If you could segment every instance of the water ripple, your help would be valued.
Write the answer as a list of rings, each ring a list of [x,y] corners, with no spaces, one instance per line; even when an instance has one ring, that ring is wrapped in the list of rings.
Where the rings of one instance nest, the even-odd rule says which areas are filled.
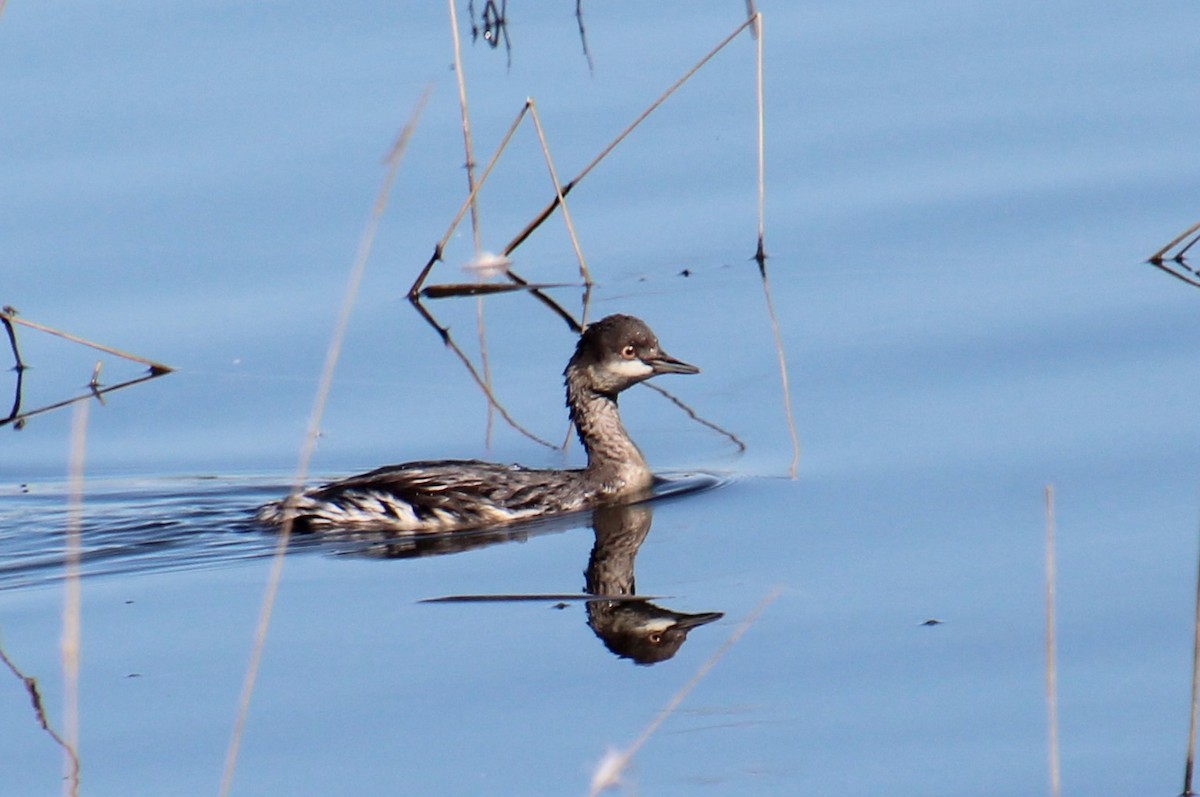
[[[81,573],[85,576],[112,575],[210,567],[272,555],[277,538],[251,520],[255,507],[288,491],[287,484],[277,477],[193,477],[88,481],[83,502]],[[63,579],[68,490],[65,481],[0,487],[0,591],[54,583]],[[434,535],[407,535],[402,541],[381,536],[332,532],[293,536],[289,552],[318,548],[328,553],[406,558],[459,552],[478,547],[588,525],[590,513],[583,513],[493,529]],[[655,502],[721,486],[728,480],[707,473],[666,474],[656,489]]]

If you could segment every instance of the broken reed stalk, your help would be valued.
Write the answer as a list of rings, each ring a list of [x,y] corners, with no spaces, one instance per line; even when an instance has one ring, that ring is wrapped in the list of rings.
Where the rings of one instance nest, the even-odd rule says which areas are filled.
[[[567,183],[560,185],[556,178],[555,197],[502,249],[501,256],[508,257],[549,217],[575,186],[579,183],[634,130],[697,72],[744,30],[751,28],[756,31],[762,20],[756,12],[739,25],[701,58],[687,71],[652,102]],[[444,249],[461,219],[471,205],[499,156],[506,146],[530,105],[527,101],[505,135],[484,172],[434,251],[409,290],[408,297],[413,302],[421,295],[423,285],[434,265],[441,260]],[[577,331],[582,326],[551,299],[536,288],[530,292],[561,316]],[[525,286],[531,284],[510,268],[505,273],[512,282]],[[760,98],[760,122],[762,115]]]
[[[422,294],[422,287],[434,265],[441,260],[445,248],[463,218],[476,201],[478,193],[486,182],[500,156],[505,150],[528,110],[528,105],[523,105],[497,146],[483,172],[456,213],[443,236],[435,246],[435,251],[410,288],[407,295],[410,301],[415,301]]]
[[[1045,635],[1045,673],[1048,722],[1048,759],[1051,797],[1060,797],[1060,776],[1058,726],[1056,661],[1056,618],[1055,599],[1056,577],[1054,488],[1052,484],[1046,484],[1044,491],[1045,532],[1046,538],[1045,564],[1046,570],[1045,601],[1046,624]]]
[[[458,92],[465,153],[468,190],[471,197],[470,210],[474,248],[477,254],[480,249],[480,239],[477,202],[474,189],[475,185],[474,172],[475,166],[464,71],[458,34],[458,24],[454,0],[448,0],[449,15],[453,45],[454,63]]]
[[[477,195],[475,188],[475,164],[465,77],[458,31],[458,24],[454,0],[448,0],[449,16],[453,46],[454,60],[464,144],[468,192],[472,198],[470,208],[473,248],[476,257],[481,253],[481,242]],[[490,387],[490,365],[485,331],[484,304],[481,296],[476,303],[476,321],[483,378]],[[492,439],[494,420],[494,406],[487,402],[485,441],[489,447]]]
[[[70,795],[78,793],[79,775],[79,677],[81,653],[81,589],[80,576],[84,458],[86,449],[86,436],[90,402],[79,402],[73,413],[68,471],[68,500],[64,558],[64,595],[61,640],[60,644],[64,679],[64,793]]]
[[[14,323],[63,338],[131,361],[140,363],[149,367],[152,373],[159,374],[172,372],[173,368],[164,364],[85,339],[81,337],[63,331],[21,318],[10,312],[0,311],[0,318],[7,324]]]
[[[63,751],[65,759],[69,761],[67,782],[70,786],[68,794],[73,797],[78,794],[79,774],[79,760],[75,751],[49,722],[36,678],[24,674],[0,646],[0,660],[22,683],[29,696],[36,719],[39,725]]]
[[[1200,242],[1200,235],[1197,235],[1183,247],[1180,250],[1176,255],[1176,260],[1182,263],[1184,255],[1198,242]]]
[[[710,60],[742,32],[754,23],[754,18],[750,18],[741,24],[706,54],[691,68],[656,99],[591,160],[576,176],[563,186],[561,192],[564,196],[569,192],[637,127]],[[558,205],[557,194],[509,243],[503,250],[503,255],[508,256],[539,226],[551,215]]]
[[[443,260],[443,253],[457,227],[482,188],[530,108],[528,101],[521,108],[490,158],[482,174],[455,215],[443,236],[436,245],[433,253],[406,294],[410,302],[416,305],[422,296],[430,298],[443,298],[450,295],[465,295],[467,289],[456,286],[432,286],[425,289],[424,284],[435,264]],[[561,305],[537,286],[530,283],[509,270],[506,274],[512,282],[530,292],[533,296],[558,315],[575,331],[580,331],[581,325]],[[422,315],[428,319],[430,314],[421,307]],[[440,325],[433,323],[435,328],[442,332]]]
[[[717,663],[740,639],[759,618],[766,609],[780,595],[781,587],[774,587],[746,617],[714,653],[700,666],[690,680],[682,686],[626,750],[613,753],[605,759],[593,774],[588,797],[594,797],[603,791],[619,784],[621,774],[628,766],[633,757],[657,730],[678,708],[690,693]]]
[[[1164,246],[1149,258],[1147,262],[1157,265],[1161,265],[1167,252],[1182,241],[1192,234],[1200,231],[1200,222],[1197,222]],[[1182,256],[1182,251],[1179,256]]]
[[[90,387],[87,393],[24,412],[18,412],[21,401],[20,393],[22,378],[22,373],[18,371],[18,392],[14,402],[14,411],[6,418],[0,419],[0,426],[11,424],[21,424],[29,418],[94,398],[103,402],[104,395],[144,382],[158,378],[167,372],[152,372],[131,380],[105,387]]]
[[[526,100],[547,167],[550,178],[554,188],[557,202],[561,208],[565,226],[575,252],[579,266],[580,274],[585,286],[589,286],[593,284],[574,226],[553,161],[539,116],[534,101],[531,97]],[[586,326],[586,317],[580,323]]]
[[[307,476],[308,468],[319,434],[321,421],[351,314],[376,234],[396,175],[409,141],[432,88],[426,86],[385,159],[386,171],[373,205],[370,217],[359,244],[323,366],[289,498],[302,492]],[[239,700],[239,705],[226,755],[219,794],[225,797],[231,788],[246,719],[264,649],[274,603],[282,573],[283,563],[293,527],[293,517],[287,513],[280,529],[264,594],[250,656]]]
[[[762,14],[755,9],[753,0],[747,0],[747,9],[754,24],[751,30],[756,44],[756,98],[757,120],[757,194],[758,228],[756,252],[754,258],[758,265],[777,354],[785,414],[792,448],[792,457],[789,468],[789,476],[793,479],[797,478],[801,450],[792,407],[789,377],[781,332],[774,306],[766,270],[765,233],[765,114],[764,110],[763,29]]]
[[[500,289],[484,285],[464,286],[439,286],[423,287],[434,265],[441,260],[445,248],[461,221],[468,211],[530,108],[528,101],[523,105],[492,154],[482,173],[455,215],[443,236],[435,246],[434,252],[408,291],[407,298],[425,320],[440,336],[444,344],[452,350],[468,370],[472,378],[484,393],[490,404],[512,428],[535,442],[557,451],[557,447],[534,434],[518,423],[496,399],[486,373],[482,377],[459,346],[453,341],[448,329],[439,324],[421,302],[421,297],[438,298],[476,293],[496,292]],[[520,288],[529,291],[577,331],[581,327],[564,308],[537,287],[518,278],[513,280]]]
[[[1197,730],[1198,708],[1200,701],[1200,556],[1198,556],[1194,629],[1193,662],[1189,727],[1183,791],[1182,796],[1187,797],[1194,795],[1193,784]]]
[[[761,264],[766,258],[764,242],[765,236],[765,139],[763,59],[763,35],[762,14],[753,10],[753,1],[749,0],[748,5],[755,23],[752,30],[756,44],[756,93],[757,115],[757,192],[758,230],[756,256]]]
[[[592,283],[565,200],[567,194],[652,113],[709,61],[743,31],[749,28],[756,41],[756,94],[758,106],[758,231],[757,256],[763,276],[780,363],[787,417],[793,448],[790,476],[795,478],[799,456],[799,445],[791,410],[790,392],[781,339],[766,283],[764,262],[765,192],[765,167],[762,50],[762,17],[750,2],[748,18],[717,44],[649,105],[565,185],[559,180],[533,100],[528,98],[493,153],[479,180],[470,187],[469,194],[408,291],[409,301],[460,359],[488,398],[489,402],[513,428],[536,442],[553,447],[515,422],[492,394],[486,360],[482,377],[444,328],[420,302],[421,297],[436,298],[469,294],[480,290],[466,286],[424,286],[433,267],[443,259],[444,249],[467,211],[474,208],[478,194],[527,112],[531,115],[555,190],[555,197],[501,251],[506,258],[561,205],[564,220],[578,259],[586,296]],[[513,283],[525,289],[564,320],[572,331],[581,332],[585,324],[588,305],[585,299],[582,320],[576,320],[561,304],[510,268],[505,269],[505,276]],[[729,437],[743,451],[745,446],[737,437],[689,412],[698,421]],[[460,94],[463,99],[464,128],[466,132],[465,89],[460,69]],[[456,64],[460,66],[457,40],[455,36]]]

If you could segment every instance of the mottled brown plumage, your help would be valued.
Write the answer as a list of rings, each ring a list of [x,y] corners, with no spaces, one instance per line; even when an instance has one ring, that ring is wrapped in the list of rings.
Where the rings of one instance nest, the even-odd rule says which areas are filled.
[[[290,514],[297,525],[309,528],[353,527],[420,532],[480,528],[539,516],[572,511],[607,502],[625,500],[646,493],[654,479],[642,455],[623,427],[616,402],[619,392],[660,373],[697,374],[698,369],[663,353],[653,332],[639,318],[613,314],[586,328],[564,373],[569,412],[588,457],[587,467],[578,470],[536,469],[471,460],[421,461],[385,467],[318,487],[260,508],[256,517],[261,522],[280,525]]]

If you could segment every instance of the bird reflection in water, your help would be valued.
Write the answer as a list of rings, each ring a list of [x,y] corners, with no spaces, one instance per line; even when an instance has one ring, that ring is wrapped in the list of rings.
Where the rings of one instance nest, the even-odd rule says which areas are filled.
[[[673,657],[685,641],[690,630],[724,617],[722,612],[684,613],[661,607],[647,600],[591,600],[587,602],[588,624],[611,652],[644,665],[653,664]],[[628,598],[635,596],[635,557],[651,526],[652,510],[646,503],[626,506],[610,506],[597,508],[592,516],[595,541],[585,573],[587,593],[594,595]]]
[[[673,658],[692,629],[724,617],[722,612],[682,613],[637,597],[635,585],[635,558],[652,525],[653,511],[650,502],[627,505],[607,505],[592,510],[592,526],[596,536],[585,571],[585,593],[577,595],[553,594],[459,595],[428,599],[428,603],[501,602],[529,601],[586,602],[587,624],[613,654],[646,666]],[[341,553],[386,558],[410,558],[459,553],[500,543],[527,540],[535,536],[578,528],[580,515],[549,520],[485,530],[424,535],[397,535],[384,531],[373,533],[356,530],[343,533],[326,531],[308,541],[326,547],[333,544]],[[679,492],[714,486],[710,481],[682,488]]]

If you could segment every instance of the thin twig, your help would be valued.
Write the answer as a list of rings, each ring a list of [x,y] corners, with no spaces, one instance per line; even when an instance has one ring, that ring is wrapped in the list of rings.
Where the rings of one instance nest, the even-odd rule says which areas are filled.
[[[458,24],[455,7],[455,0],[448,0],[450,24],[453,42],[454,64],[457,83],[465,153],[468,191],[471,198],[470,211],[474,256],[478,256],[481,251],[481,241],[479,217],[474,171],[475,165],[464,69],[458,33]],[[485,329],[483,296],[476,301],[476,322],[484,381],[490,386],[490,367]],[[490,446],[493,431],[494,409],[489,402],[486,408],[486,428],[485,437],[486,445]]]
[[[461,221],[475,201],[478,194],[487,180],[492,170],[511,139],[528,110],[527,105],[523,105],[493,153],[482,174],[456,213],[443,236],[435,247],[434,252],[408,291],[408,298],[412,300],[420,295],[423,285],[434,265],[442,259],[443,252]]]
[[[1161,264],[1167,252],[1190,235],[1200,230],[1200,222],[1197,222],[1160,249],[1148,259],[1148,262],[1155,264]]]
[[[1200,700],[1200,562],[1197,571],[1193,657],[1193,665],[1189,728],[1184,783],[1182,795],[1188,797],[1194,796],[1193,781],[1197,732],[1198,704]]]
[[[474,159],[464,71],[458,34],[458,25],[454,0],[448,0],[449,16],[453,44],[454,66],[457,83],[466,162],[468,190],[471,197],[470,206],[471,222],[475,252],[478,253],[480,249],[480,240],[478,210],[474,189]]]
[[[567,183],[556,188],[555,196],[502,250],[503,256],[508,257],[545,221],[564,200],[567,194],[577,185],[635,129],[710,60],[742,32],[755,23],[755,18],[751,17],[736,28],[714,47],[648,106]],[[561,315],[570,325],[583,326],[575,321],[550,298],[538,291],[533,291],[534,295]],[[510,268],[505,271],[507,277],[518,284],[527,285],[527,281]]]
[[[740,24],[737,28],[714,47],[680,78],[666,90],[643,111],[607,145],[571,180],[562,186],[561,195],[565,196],[638,126],[722,49],[744,30],[753,24],[755,19],[751,18]],[[505,256],[510,255],[558,206],[559,199],[557,195],[515,236],[503,250]]]
[[[633,757],[668,717],[672,715],[695,687],[758,619],[768,606],[779,596],[781,589],[777,587],[768,593],[713,654],[699,668],[689,681],[680,688],[654,719],[646,727],[630,747],[613,755],[594,773],[588,797],[592,797],[607,789],[616,786],[622,773],[628,766]]]
[[[757,113],[757,194],[758,228],[756,257],[761,264],[766,258],[764,242],[765,236],[765,138],[763,60],[763,29],[761,13],[753,12],[752,17],[755,21],[752,31],[756,42],[756,91]],[[753,10],[753,0],[748,0],[748,4]]]
[[[449,298],[489,295],[495,294],[568,287],[576,283],[540,283],[535,285],[514,283],[450,283],[431,285],[422,289],[420,293],[421,297],[435,300]]]
[[[18,372],[17,393],[14,403],[13,412],[6,418],[0,419],[0,426],[10,424],[22,425],[29,418],[74,404],[95,398],[103,401],[102,397],[107,394],[144,382],[155,379],[169,372],[152,372],[140,377],[117,384],[101,388],[90,388],[87,393],[57,402],[24,412],[18,412],[21,401],[20,393],[21,389],[23,372]]]
[[[386,172],[375,200],[369,220],[361,239],[326,356],[301,450],[290,497],[297,495],[303,490],[309,465],[319,434],[320,424],[349,320],[378,228],[400,163],[431,90],[426,87],[417,102],[408,121],[398,135],[386,158]],[[229,795],[245,724],[261,660],[274,603],[282,573],[283,562],[293,528],[293,517],[288,513],[280,530],[263,599],[251,653],[239,701],[239,706],[226,756],[219,795]]]
[[[0,317],[6,321],[51,334],[122,358],[147,365],[152,371],[164,373],[171,372],[173,368],[164,364],[101,344],[97,343],[69,333],[18,317],[11,313],[0,310]]]
[[[0,647],[0,660],[22,683],[29,696],[36,720],[41,727],[63,751],[65,758],[70,762],[67,780],[71,787],[68,793],[73,797],[78,794],[79,774],[79,760],[76,752],[51,725],[47,716],[36,678],[24,674],[9,657],[2,647]]]
[[[533,98],[528,98],[527,103],[529,107],[531,116],[555,192],[558,204],[561,208],[565,225],[577,258],[581,277],[586,287],[593,283],[591,278],[561,186],[535,104]]]
[[[1198,242],[1200,242],[1200,234],[1196,235],[1192,240],[1182,247],[1179,252],[1175,255],[1174,259],[1181,264],[1183,263],[1184,255]]]
[[[1055,599],[1056,578],[1054,488],[1052,484],[1047,484],[1044,491],[1045,530],[1046,540],[1046,574],[1045,597],[1046,626],[1045,635],[1045,672],[1048,721],[1048,758],[1051,796],[1056,797],[1060,796],[1060,779],[1056,666]]]

